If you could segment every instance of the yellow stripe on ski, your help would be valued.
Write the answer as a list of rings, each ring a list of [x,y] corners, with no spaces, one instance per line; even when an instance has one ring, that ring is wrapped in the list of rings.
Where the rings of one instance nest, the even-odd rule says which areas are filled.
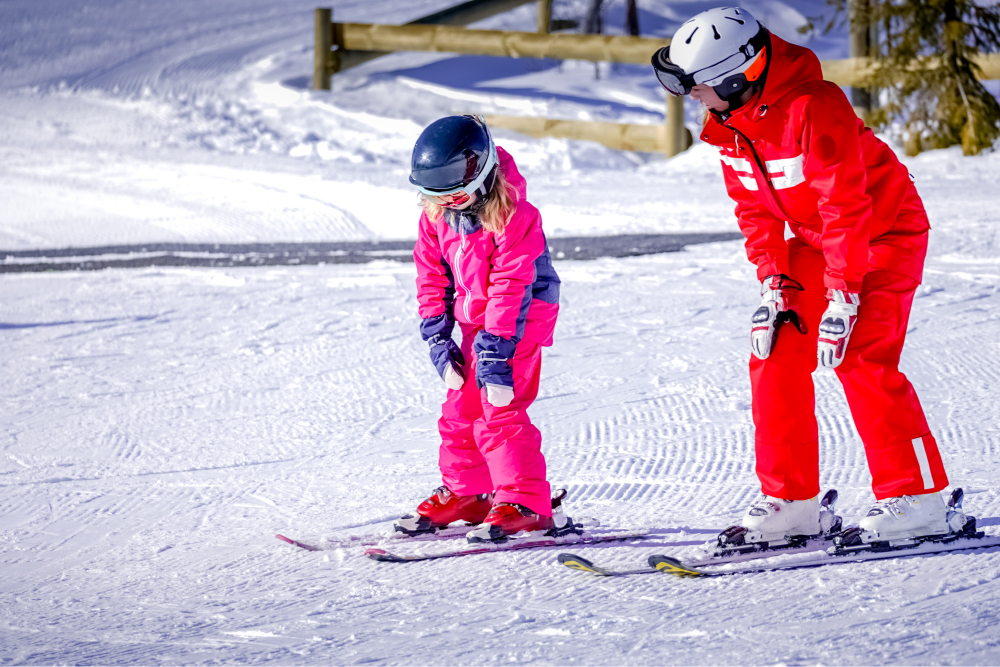
[[[657,570],[663,573],[681,577],[699,577],[710,576],[712,574],[685,566],[678,560],[665,556],[649,556],[649,564]]]
[[[607,572],[599,567],[593,565],[589,560],[572,554],[565,553],[558,556],[558,561],[569,568],[602,576],[607,576]]]

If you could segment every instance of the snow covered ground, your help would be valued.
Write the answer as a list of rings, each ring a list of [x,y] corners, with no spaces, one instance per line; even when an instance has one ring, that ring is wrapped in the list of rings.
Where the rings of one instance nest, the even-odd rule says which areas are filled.
[[[564,569],[551,549],[415,564],[377,564],[362,557],[361,541],[373,541],[437,485],[435,420],[444,391],[417,336],[412,265],[376,261],[365,265],[230,269],[152,269],[0,276],[0,662],[7,664],[277,663],[282,664],[1000,664],[1000,549],[705,580],[646,577],[603,581]],[[250,0],[73,3],[8,0],[0,6],[0,248],[7,250],[161,242],[282,242],[413,238],[416,201],[405,180],[409,149],[424,123],[447,113],[476,110],[659,123],[662,96],[644,68],[595,66],[398,53],[336,77],[332,94],[310,92],[312,3]],[[652,553],[690,554],[742,511],[755,494],[746,324],[757,299],[752,269],[734,241],[641,258],[555,263],[564,283],[562,314],[532,416],[543,432],[552,482],[569,489],[569,512],[616,528],[654,531],[644,543],[574,550],[611,565],[636,566]],[[920,393],[951,476],[987,533],[1000,536],[1000,235],[996,211],[1000,155],[969,159],[950,149],[907,160],[935,225],[925,279],[915,303],[903,366]],[[703,145],[671,161],[578,143],[498,134],[529,178],[529,193],[552,236],[736,229],[714,157]],[[834,375],[818,372],[823,484],[840,489],[845,520],[854,521],[871,497],[864,453]],[[422,0],[338,2],[334,13],[345,20],[410,20],[449,4]],[[640,2],[643,31],[665,35],[705,2]],[[747,4],[786,37],[823,3],[764,1]],[[535,7],[528,5],[481,26],[532,29]],[[829,58],[846,55],[835,37],[796,37]],[[299,551],[272,538],[276,532],[328,544],[322,553]],[[556,3],[557,18],[580,13],[582,5]],[[607,23],[621,26],[622,2],[616,2]]]

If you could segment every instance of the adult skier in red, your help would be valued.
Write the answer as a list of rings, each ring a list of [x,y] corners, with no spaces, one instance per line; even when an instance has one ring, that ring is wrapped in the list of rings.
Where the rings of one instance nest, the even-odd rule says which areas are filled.
[[[721,8],[702,12],[681,26],[668,46],[653,57],[653,67],[662,85],[673,95],[689,95],[708,108],[701,139],[719,149],[725,182],[761,286],[761,304],[751,317],[751,379],[757,472],[764,496],[750,507],[741,521],[749,540],[820,534],[828,525],[821,526],[818,441],[812,373],[819,364],[837,372],[866,451],[876,501],[859,523],[863,542],[946,534],[960,530],[965,519],[948,511],[939,493],[949,484],[944,465],[914,389],[898,368],[914,293],[921,280],[930,227],[925,209],[904,165],[857,117],[840,87],[823,79],[819,60],[810,50],[789,43],[770,33],[744,8]],[[785,241],[786,221],[793,236]]]

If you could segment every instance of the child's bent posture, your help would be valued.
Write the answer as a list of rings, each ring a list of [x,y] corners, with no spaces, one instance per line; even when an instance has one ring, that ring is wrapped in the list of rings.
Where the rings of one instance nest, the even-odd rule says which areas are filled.
[[[416,514],[397,521],[397,528],[407,533],[432,531],[459,520],[481,525],[468,535],[470,541],[496,540],[523,531],[550,531],[553,527],[552,504],[539,431],[531,422],[526,411],[538,394],[542,347],[551,345],[558,309],[560,281],[552,266],[538,210],[526,201],[526,183],[509,154],[495,145],[481,117],[457,116],[439,119],[424,130],[414,148],[410,181],[420,189],[423,209],[415,252],[421,337],[429,343],[431,360],[449,389],[439,422],[441,441],[439,462],[443,485],[418,507]],[[461,345],[452,339],[456,322],[461,332]]]

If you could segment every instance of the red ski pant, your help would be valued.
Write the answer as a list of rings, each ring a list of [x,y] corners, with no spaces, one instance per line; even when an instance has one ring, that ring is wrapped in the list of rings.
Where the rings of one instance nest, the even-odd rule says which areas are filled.
[[[885,270],[871,270],[864,278],[858,315],[843,362],[836,370],[866,452],[876,499],[941,491],[948,483],[941,458],[913,387],[898,367],[917,281],[903,274]],[[820,492],[818,434],[812,373],[817,367],[817,335],[819,322],[827,305],[823,280],[825,265],[823,254],[795,238],[789,242],[791,277],[803,284],[804,292],[794,292],[792,303],[807,326],[807,334],[801,334],[789,323],[780,328],[775,348],[766,361],[751,356],[750,370],[755,428],[756,469],[764,494],[790,500],[810,499]]]
[[[463,370],[466,380],[461,390],[448,390],[438,425],[442,441],[439,452],[439,464],[444,485],[459,496],[494,492],[494,502],[509,502],[523,505],[540,515],[551,516],[551,495],[546,476],[546,463],[541,451],[541,433],[531,422],[527,410],[538,394],[541,362],[541,345],[525,340],[518,342],[513,360],[514,400],[506,407],[496,407],[487,402],[485,389],[478,389],[475,378],[475,357],[472,347],[477,328],[460,323],[462,334],[461,350],[467,362]]]

